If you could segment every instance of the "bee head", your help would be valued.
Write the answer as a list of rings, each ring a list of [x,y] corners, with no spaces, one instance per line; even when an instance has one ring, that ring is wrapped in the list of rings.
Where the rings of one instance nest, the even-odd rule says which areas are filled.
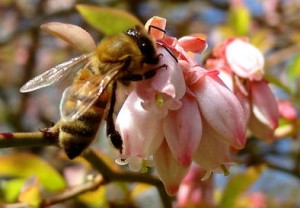
[[[148,64],[152,64],[154,65],[158,63],[158,57],[156,53],[156,50],[154,42],[151,37],[144,29],[139,26],[136,26],[135,29],[130,29],[125,32],[125,34],[132,38],[135,42],[139,48],[144,58],[144,62]]]

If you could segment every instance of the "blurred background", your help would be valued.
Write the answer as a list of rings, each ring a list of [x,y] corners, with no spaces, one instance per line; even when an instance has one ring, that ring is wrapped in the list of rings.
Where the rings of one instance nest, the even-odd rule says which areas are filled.
[[[299,117],[287,118],[283,113],[289,110],[298,113],[300,101],[300,0],[294,0],[189,0],[183,1],[179,0],[165,1],[153,0],[149,1],[137,0],[126,1],[116,0],[89,0],[85,1],[67,0],[0,0],[0,132],[32,132],[37,131],[41,128],[48,127],[59,119],[59,111],[58,107],[61,94],[60,88],[52,87],[27,94],[21,94],[18,89],[30,79],[55,65],[78,55],[69,45],[41,31],[39,26],[44,23],[56,21],[79,25],[90,33],[97,42],[104,36],[87,24],[75,8],[75,4],[89,4],[119,8],[130,12],[138,17],[143,23],[154,15],[167,18],[167,25],[166,32],[171,36],[179,37],[194,33],[199,33],[208,41],[208,50],[199,58],[199,62],[206,57],[214,46],[228,37],[244,36],[249,38],[251,42],[263,52],[266,59],[266,79],[271,83],[272,89],[278,99],[288,104],[283,107],[279,128],[275,132],[277,139],[271,144],[252,137],[248,139],[246,148],[233,156],[238,165],[231,167],[231,176],[215,175],[209,186],[201,184],[202,194],[208,192],[211,196],[208,200],[213,200],[216,205],[229,190],[241,190],[236,196],[234,204],[226,207],[300,207],[300,164]],[[72,167],[71,173],[77,170],[72,162],[59,162],[54,159],[58,155],[62,157],[60,151],[55,148],[41,148],[0,149],[0,155],[3,160],[7,154],[13,151],[34,153],[46,159],[48,163],[60,172],[64,172],[66,167]],[[5,201],[7,182],[13,178],[5,176],[3,167],[0,162],[0,202]],[[76,200],[70,205],[82,207],[93,207],[93,205]],[[104,153],[113,154],[112,150],[107,150],[107,144],[101,144],[97,141],[96,145],[101,146]],[[116,200],[108,194],[115,195],[115,189],[108,189],[106,193],[109,200]],[[260,167],[259,173],[253,173],[249,167]],[[147,196],[144,200],[151,199],[156,196]]]

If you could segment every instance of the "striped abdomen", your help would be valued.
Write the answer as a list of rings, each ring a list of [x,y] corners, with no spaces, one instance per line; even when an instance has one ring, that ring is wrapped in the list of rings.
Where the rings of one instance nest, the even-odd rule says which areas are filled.
[[[67,121],[63,119],[60,120],[59,125],[60,130],[59,133],[59,141],[60,145],[65,151],[68,157],[72,159],[80,155],[91,143],[95,137],[99,128],[105,110],[110,97],[108,91],[104,91],[98,98],[89,109],[76,119],[71,121]],[[64,105],[64,108],[69,109],[73,109],[77,102],[83,99],[88,100],[83,94],[79,95],[74,92],[74,96],[70,99],[68,99]],[[75,80],[73,85],[80,87],[81,86],[80,82],[88,81],[80,77]]]

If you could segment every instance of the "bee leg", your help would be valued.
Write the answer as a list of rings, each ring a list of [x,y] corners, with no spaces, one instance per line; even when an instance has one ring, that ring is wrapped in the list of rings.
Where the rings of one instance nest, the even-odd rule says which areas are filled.
[[[159,42],[157,42],[157,44],[165,48],[166,51],[167,49],[167,51],[176,61],[177,63],[178,61],[178,60],[170,50],[163,44]],[[165,35],[166,31],[158,27],[151,25],[148,27],[148,32],[150,35],[151,29],[155,29],[164,33]]]
[[[50,125],[50,127],[42,128],[44,129],[39,129],[40,132],[44,134],[45,138],[57,138],[58,134],[58,125],[57,125],[52,121]]]
[[[50,121],[50,126],[45,128],[39,128],[39,131],[43,133],[51,132],[52,127],[56,126],[55,125],[55,122],[54,121]]]
[[[107,122],[106,133],[107,135],[110,139],[115,148],[117,148],[120,152],[121,155],[122,153],[122,148],[123,142],[121,136],[118,131],[116,131],[114,122],[113,118],[114,108],[116,101],[116,94],[117,82],[114,82],[111,96],[107,118]]]
[[[148,71],[143,74],[143,79],[149,79],[155,76],[156,73],[158,69],[165,68],[167,69],[167,65],[165,64],[162,65],[158,67],[153,69],[152,69]]]
[[[157,70],[165,67],[166,69],[167,67],[167,65],[165,64],[162,65],[156,68],[152,69],[148,71],[143,74],[128,74],[122,77],[122,81],[126,82],[127,81],[139,81],[147,79],[149,79],[155,76]]]
[[[168,47],[163,44],[159,42],[156,42],[156,44],[160,45],[162,47],[173,57],[176,62],[178,62],[178,60],[175,56],[168,48]]]

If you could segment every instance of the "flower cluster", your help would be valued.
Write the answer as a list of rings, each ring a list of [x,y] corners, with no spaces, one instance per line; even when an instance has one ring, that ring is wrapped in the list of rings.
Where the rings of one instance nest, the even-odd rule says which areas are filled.
[[[169,194],[176,194],[181,181],[187,173],[193,160],[206,172],[204,178],[215,172],[227,173],[227,167],[230,163],[229,156],[230,146],[239,149],[244,147],[246,141],[245,134],[247,118],[242,105],[239,100],[220,78],[218,70],[207,70],[200,67],[193,54],[203,52],[207,46],[205,41],[197,37],[188,36],[178,39],[164,35],[159,31],[150,29],[150,33],[158,43],[157,52],[162,55],[159,65],[167,64],[167,68],[161,68],[153,78],[135,84],[134,90],[129,94],[116,119],[116,126],[123,139],[123,151],[120,158],[127,161],[132,169],[139,170],[144,162],[148,160],[153,154],[154,165]],[[165,20],[154,16],[145,26],[151,25],[164,30]]]
[[[278,124],[279,115],[277,102],[267,82],[263,79],[264,69],[264,59],[262,54],[259,50],[249,43],[248,39],[236,38],[229,38],[215,47],[212,53],[205,63],[205,67],[209,70],[214,70],[216,69],[220,71],[220,77],[236,96],[243,106],[248,126],[254,136],[269,141],[274,138],[274,131]]]

